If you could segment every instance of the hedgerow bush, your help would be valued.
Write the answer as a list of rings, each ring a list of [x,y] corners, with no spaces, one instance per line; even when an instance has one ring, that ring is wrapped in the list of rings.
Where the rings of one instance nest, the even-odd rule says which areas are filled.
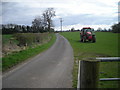
[[[46,33],[16,33],[18,34],[14,34],[14,37],[17,38],[15,39],[19,41],[19,44],[17,45],[22,46],[30,46],[34,44],[40,44],[44,42],[46,39],[47,41],[50,36],[50,34]]]

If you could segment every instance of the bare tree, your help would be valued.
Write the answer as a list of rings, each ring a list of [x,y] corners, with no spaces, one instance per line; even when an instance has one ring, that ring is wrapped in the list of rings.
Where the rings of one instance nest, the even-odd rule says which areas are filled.
[[[42,25],[43,20],[42,19],[40,16],[39,16],[35,17],[36,18],[32,21],[32,25],[37,27],[41,27]]]
[[[71,29],[71,32],[75,32],[73,31],[75,30],[73,26]]]
[[[32,26],[34,30],[34,32],[42,32],[40,31],[41,29],[42,27],[43,29],[44,25],[44,21],[42,17],[38,16],[32,21]]]
[[[49,33],[52,25],[52,17],[56,16],[55,15],[55,13],[54,8],[47,8],[44,12],[43,14],[44,22],[48,27]]]
[[[96,30],[98,31],[102,31],[102,28],[100,27]]]
[[[52,18],[53,17],[55,16],[55,12],[53,8],[48,8],[43,12],[42,16],[39,16],[35,17],[35,18],[32,22],[32,27],[34,32],[44,32],[49,31],[49,32],[54,30],[50,27],[53,27],[53,23]]]

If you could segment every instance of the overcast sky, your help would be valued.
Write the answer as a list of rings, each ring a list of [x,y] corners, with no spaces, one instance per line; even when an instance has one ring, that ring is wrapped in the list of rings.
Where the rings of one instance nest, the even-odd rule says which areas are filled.
[[[53,19],[55,27],[56,30],[60,30],[60,19],[58,18],[63,18],[63,29],[66,30],[70,29],[73,27],[76,29],[80,29],[85,26],[89,26],[96,29],[99,27],[104,28],[110,28],[110,26],[118,22],[118,1],[120,0],[2,0],[2,23],[5,24],[10,23],[24,25],[31,25],[32,20],[37,16],[41,15],[43,11],[47,8],[54,8],[56,12],[56,17]]]

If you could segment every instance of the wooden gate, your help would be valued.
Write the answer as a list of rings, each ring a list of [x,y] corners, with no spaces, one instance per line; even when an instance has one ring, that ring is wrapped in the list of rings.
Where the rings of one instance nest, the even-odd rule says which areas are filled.
[[[120,80],[120,78],[99,78],[99,66],[100,62],[119,62],[120,61],[120,57],[106,57],[102,58],[90,58],[79,61],[79,69],[78,73],[79,71],[78,76],[78,83],[77,87],[78,89],[83,88],[98,88],[98,84],[99,80],[102,81],[111,81]]]

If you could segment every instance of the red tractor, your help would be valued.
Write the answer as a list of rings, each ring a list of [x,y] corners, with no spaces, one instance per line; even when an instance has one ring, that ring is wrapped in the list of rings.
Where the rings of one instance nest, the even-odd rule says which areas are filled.
[[[81,29],[80,38],[81,40],[79,41],[84,42],[89,41],[95,43],[96,41],[96,37],[94,31],[95,30],[89,27],[85,27]]]

